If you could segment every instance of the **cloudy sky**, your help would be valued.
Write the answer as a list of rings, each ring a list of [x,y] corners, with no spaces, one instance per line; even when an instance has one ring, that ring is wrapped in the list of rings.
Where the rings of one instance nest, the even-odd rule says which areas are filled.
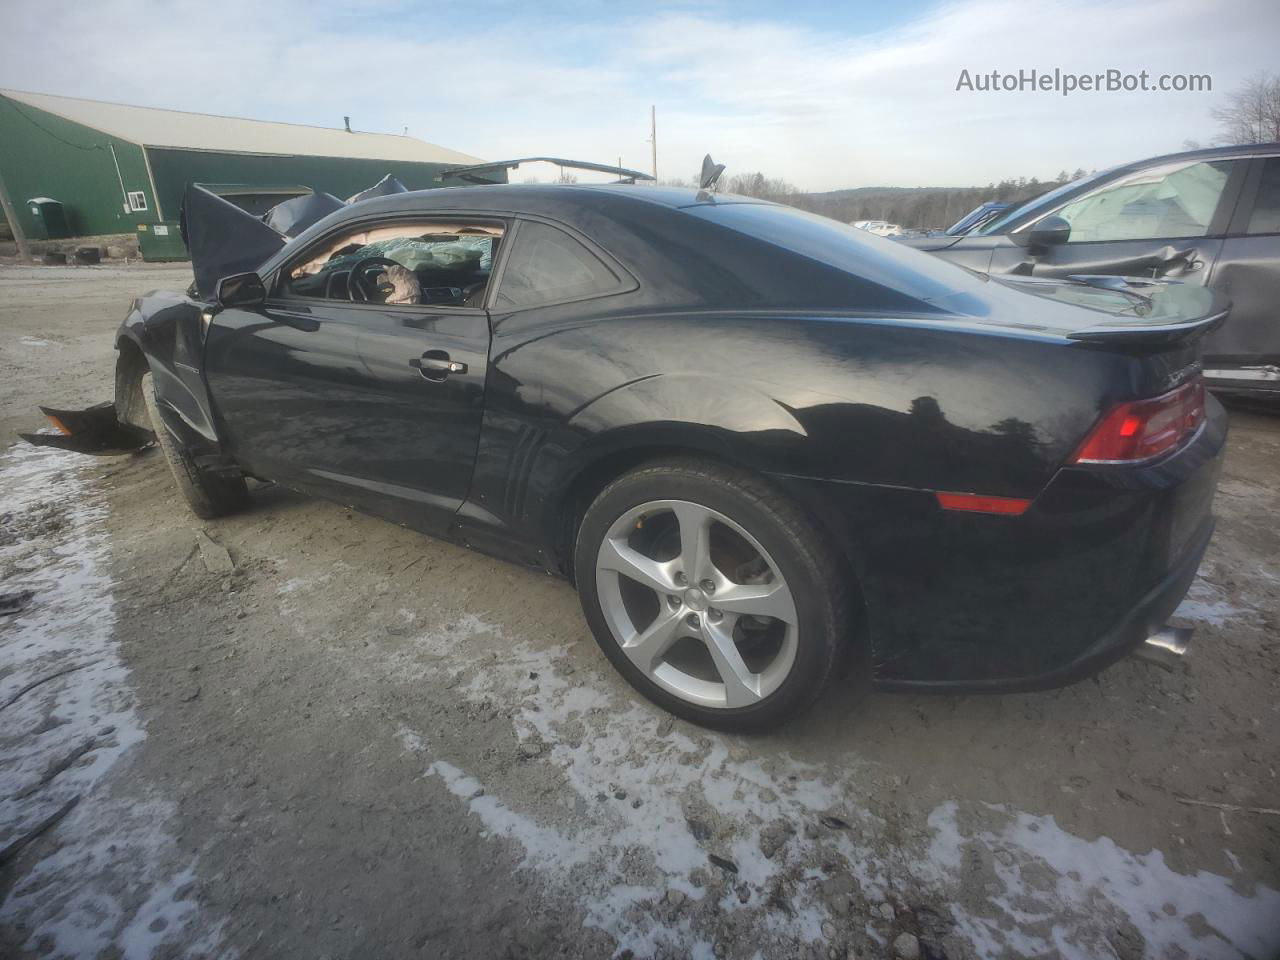
[[[1062,169],[1093,168],[1181,148],[1185,140],[1211,141],[1216,132],[1209,109],[1252,72],[1279,69],[1280,4],[1276,0],[1103,2],[1099,0],[899,0],[893,3],[742,2],[734,3],[505,2],[324,2],[320,0],[225,0],[192,2],[0,0],[0,86],[202,112],[336,126],[349,114],[356,129],[409,134],[485,158],[551,153],[649,168],[649,105],[658,106],[660,176],[691,177],[708,150],[733,173],[760,170],[812,191],[864,185],[966,185],[1019,176],[1051,177]],[[1041,71],[1209,74],[1213,92],[980,93],[955,90],[961,72]]]

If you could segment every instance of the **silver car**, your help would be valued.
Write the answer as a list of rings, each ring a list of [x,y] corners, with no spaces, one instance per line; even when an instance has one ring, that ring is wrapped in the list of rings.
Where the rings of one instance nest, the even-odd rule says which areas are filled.
[[[1074,276],[1095,284],[1107,283],[1106,277],[1160,278],[1207,286],[1225,293],[1232,306],[1226,322],[1202,341],[1206,380],[1218,392],[1280,398],[1280,143],[1200,150],[1158,157],[1124,165],[1071,182],[1013,208],[966,235],[904,238],[900,241],[983,273],[1002,273],[1057,279]],[[1128,284],[1124,287],[1141,297],[1141,285]]]

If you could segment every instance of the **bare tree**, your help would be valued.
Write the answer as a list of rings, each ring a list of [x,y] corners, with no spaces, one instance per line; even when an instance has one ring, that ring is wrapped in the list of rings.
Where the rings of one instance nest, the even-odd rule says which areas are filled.
[[[766,177],[761,171],[735,175],[729,178],[722,188],[725,192],[792,205],[806,209],[812,208],[807,196],[794,185],[782,179]]]
[[[1260,70],[1227,97],[1224,104],[1212,110],[1212,115],[1223,131],[1217,139],[1226,144],[1268,143],[1280,140],[1280,76],[1275,76]]]

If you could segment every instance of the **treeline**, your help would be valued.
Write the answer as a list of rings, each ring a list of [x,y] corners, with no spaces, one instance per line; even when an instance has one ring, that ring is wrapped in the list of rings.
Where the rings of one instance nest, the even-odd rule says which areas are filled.
[[[861,188],[806,195],[806,208],[846,222],[871,219],[888,221],[912,229],[945,229],[979,204],[989,201],[1019,203],[1086,175],[1086,171],[1079,169],[1070,174],[1064,170],[1054,180],[1042,181],[1035,177],[1002,180],[983,187],[937,188]]]
[[[1054,180],[1042,181],[1034,177],[1002,180],[983,187],[865,187],[818,193],[807,193],[782,179],[768,177],[760,172],[740,174],[725,178],[720,185],[721,191],[788,204],[845,222],[861,220],[884,220],[912,229],[945,229],[979,204],[988,201],[1018,203],[1085,175],[1086,170],[1078,169],[1073,173],[1062,170]],[[691,182],[665,181],[670,185],[693,186]]]

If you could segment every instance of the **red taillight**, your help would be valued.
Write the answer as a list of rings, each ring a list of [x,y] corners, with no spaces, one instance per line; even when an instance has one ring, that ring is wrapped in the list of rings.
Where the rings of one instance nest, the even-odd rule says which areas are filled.
[[[1069,462],[1073,464],[1117,464],[1141,462],[1152,459],[1177,448],[1200,428],[1205,416],[1205,392],[1202,378],[1196,378],[1157,397],[1120,404],[1113,408],[1097,423]]]
[[[936,492],[937,503],[944,509],[971,512],[1018,516],[1025,512],[1032,502],[1027,499],[990,496],[968,493]]]

